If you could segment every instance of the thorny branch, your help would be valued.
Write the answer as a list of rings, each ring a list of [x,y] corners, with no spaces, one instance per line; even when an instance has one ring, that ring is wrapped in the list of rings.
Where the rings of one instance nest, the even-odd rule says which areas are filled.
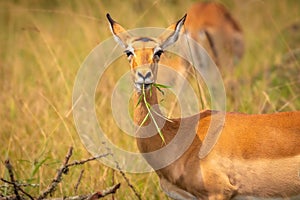
[[[140,194],[139,194],[135,188],[130,182],[128,178],[122,170],[119,165],[118,162],[115,161],[116,165],[116,167],[119,171],[125,180],[127,184],[132,190],[137,198],[140,200],[142,199]]]
[[[83,195],[72,196],[68,197],[59,198],[43,199],[46,200],[95,200],[106,196],[110,194],[114,194],[120,187],[121,184],[119,183],[115,185],[106,189],[106,190],[101,191],[92,193],[91,194]],[[15,195],[11,195],[13,196],[1,197],[0,195],[0,200],[15,200],[17,199]],[[23,199],[25,198],[20,198]]]
[[[13,168],[12,165],[11,165],[9,160],[5,160],[5,166],[7,169],[9,173],[10,179],[13,184],[14,192],[16,196],[16,198],[17,200],[21,200],[21,198],[18,192],[18,188],[15,180],[13,172]]]
[[[117,184],[111,187],[107,188],[107,189],[100,192],[97,192],[85,195],[72,196],[70,197],[58,198],[44,199],[47,200],[95,200],[106,196],[110,194],[114,194],[120,187],[120,183]]]
[[[59,183],[61,182],[63,173],[65,173],[67,172],[67,168],[66,165],[68,164],[69,160],[72,155],[73,147],[70,147],[68,152],[65,158],[65,160],[64,162],[56,174],[55,178],[53,179],[51,183],[40,195],[37,199],[40,200],[44,199],[55,190],[58,184]]]
[[[15,184],[19,187],[38,187],[41,185],[37,184],[23,183],[16,182]],[[12,185],[12,182],[6,180],[2,178],[0,178],[1,181],[2,179],[2,181]],[[0,185],[0,188],[4,188],[11,187],[10,185]]]
[[[120,173],[126,182],[127,184],[133,192],[137,198],[139,200],[143,199],[141,197],[141,196],[136,189],[133,184],[131,184],[128,178],[124,172],[121,168],[117,160],[114,160],[115,164],[115,165],[117,169]],[[111,148],[110,150],[110,147],[106,147],[107,152],[109,152],[108,154],[112,156],[113,157],[114,157],[114,153],[113,155]],[[113,198],[114,200],[114,197]]]
[[[73,163],[69,163],[73,151],[73,147],[70,147],[64,161],[61,166],[58,170],[53,180],[43,192],[37,197],[33,197],[27,193],[21,188],[22,184],[18,184],[14,177],[13,168],[8,159],[5,162],[5,166],[9,173],[10,181],[6,180],[2,178],[0,180],[5,183],[12,185],[14,190],[14,195],[8,196],[2,196],[0,193],[0,200],[21,200],[25,199],[23,195],[22,197],[19,192],[21,192],[28,197],[33,200],[45,200],[48,195],[54,192],[57,186],[62,180],[62,176],[67,173],[70,167],[83,164],[90,161],[103,157],[110,155],[110,153],[105,154],[90,158],[85,160],[79,161],[74,161]],[[95,192],[90,194],[73,196],[60,198],[52,198],[48,200],[60,200],[64,199],[71,200],[93,200],[101,198],[114,193],[120,188],[120,183],[115,185],[102,191]],[[80,182],[83,172],[82,170],[80,176],[78,179],[77,183],[75,187],[75,192],[76,192]]]
[[[8,181],[2,178],[0,180],[5,183],[7,183],[14,186],[15,187],[16,185],[17,189],[18,190],[20,191],[32,200],[34,199],[31,195],[26,192],[15,182]],[[17,199],[18,200],[18,198],[16,195],[14,199]],[[1,197],[0,199],[2,200]]]
[[[74,191],[76,195],[77,193],[77,191],[80,183],[83,176],[84,170],[81,170],[81,171],[76,184],[74,187]]]
[[[103,157],[106,157],[112,154],[108,153],[107,153],[105,154],[100,155],[93,157],[89,158],[85,160],[79,161],[75,161],[72,163],[66,165],[67,168],[70,167],[77,165],[81,165],[87,162],[95,160]]]

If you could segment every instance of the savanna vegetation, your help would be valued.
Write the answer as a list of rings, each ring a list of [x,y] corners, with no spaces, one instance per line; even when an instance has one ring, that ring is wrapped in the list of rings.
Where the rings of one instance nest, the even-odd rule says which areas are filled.
[[[82,143],[77,133],[72,114],[72,92],[77,73],[85,58],[93,48],[111,36],[105,15],[108,11],[120,24],[130,29],[138,27],[167,27],[180,18],[195,1],[191,0],[182,1],[178,0],[132,0],[128,1],[106,0],[70,1],[48,0],[0,0],[0,137],[0,178],[9,179],[9,174],[3,163],[9,158],[14,168],[14,173],[17,180],[39,186],[23,188],[29,193],[37,195],[49,184],[63,161],[70,146],[74,148],[71,160],[81,160],[91,156]],[[225,79],[227,98],[226,110],[249,113],[270,113],[274,112],[300,110],[300,2],[296,0],[244,0],[220,0],[216,2],[224,4],[239,22],[244,32],[246,47],[245,56]],[[143,199],[169,199],[160,189],[158,179],[154,173],[136,174],[126,173],[125,175],[98,162],[94,161],[72,168],[62,180],[53,194],[54,198],[74,195],[74,187],[83,169],[84,171],[76,194],[84,194],[107,188],[117,183],[121,183],[121,187],[114,196],[115,199],[132,199],[137,198],[129,182]],[[134,138],[124,134],[116,125],[112,117],[110,103],[115,82],[129,69],[126,58],[122,57],[107,70],[97,89],[95,101],[98,120],[108,137],[121,148],[136,151]],[[0,182],[0,193],[5,196],[13,192],[4,182]],[[227,69],[222,69],[224,77]],[[109,195],[106,199],[113,199]]]

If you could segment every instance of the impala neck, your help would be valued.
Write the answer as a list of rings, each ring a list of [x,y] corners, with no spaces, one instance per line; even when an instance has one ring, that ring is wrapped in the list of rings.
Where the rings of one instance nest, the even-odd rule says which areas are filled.
[[[138,105],[134,108],[134,120],[135,124],[140,126],[142,123],[144,124],[142,125],[147,125],[151,122],[151,118],[150,116],[147,117],[148,112],[149,112],[144,100],[143,93],[141,92],[135,91],[134,94],[133,99],[134,105]],[[161,117],[157,115],[157,113],[162,114],[160,110],[158,105],[157,94],[157,90],[154,86],[147,90],[145,92],[146,101],[150,104],[152,112],[151,112],[154,117],[156,118],[160,118]],[[143,123],[144,119],[147,118],[148,119]],[[152,90],[151,92],[149,91]]]

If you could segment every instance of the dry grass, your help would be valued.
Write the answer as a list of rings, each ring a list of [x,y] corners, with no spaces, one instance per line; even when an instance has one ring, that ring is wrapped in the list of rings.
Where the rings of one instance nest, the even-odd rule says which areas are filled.
[[[89,157],[77,134],[72,117],[72,91],[77,71],[86,56],[97,44],[111,36],[108,27],[105,17],[106,12],[110,12],[120,23],[129,28],[148,26],[165,27],[181,17],[194,1],[164,0],[152,1],[148,0],[144,1],[133,0],[129,2],[125,1],[61,1],[31,0],[8,1],[2,0],[0,4],[0,89],[0,106],[1,162],[9,157],[15,168],[16,178],[31,183],[37,183],[44,187],[50,182],[66,152],[69,146],[75,146],[73,159],[80,159]],[[231,88],[228,88],[227,110],[251,113],[262,113],[291,110],[300,110],[300,78],[299,51],[300,43],[299,30],[288,28],[292,24],[298,22],[298,28],[300,23],[300,3],[296,0],[283,1],[277,0],[256,1],[220,0],[232,11],[234,16],[239,20],[244,30],[247,50],[242,62],[234,69],[234,74],[226,79],[231,81]],[[121,188],[115,196],[118,199],[132,199],[134,195],[119,173],[115,173],[114,180],[112,180],[113,170],[102,165],[98,162],[94,162],[72,171],[64,180],[54,195],[59,196],[72,194],[81,169],[85,170],[78,192],[89,192],[112,185],[113,181],[122,183]],[[105,82],[99,84],[96,102],[98,111],[105,112],[98,115],[99,120],[106,126],[106,131],[110,133],[109,138],[114,138],[117,144],[130,150],[134,150],[134,140],[120,132],[111,118],[105,114],[110,111],[110,93],[115,82],[122,73],[122,69],[109,68]],[[158,187],[158,179],[154,173],[148,174],[127,174],[131,182],[145,199],[168,199]],[[8,177],[7,173],[1,163],[0,168],[0,177]],[[39,193],[39,188],[27,188],[30,192]],[[121,59],[120,62],[126,63],[126,59]],[[294,56],[288,56],[292,51]]]

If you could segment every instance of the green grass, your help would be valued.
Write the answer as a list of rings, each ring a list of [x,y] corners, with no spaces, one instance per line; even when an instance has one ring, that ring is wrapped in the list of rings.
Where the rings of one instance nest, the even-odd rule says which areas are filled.
[[[194,1],[165,0],[99,1],[72,1],[20,0],[10,1],[1,0],[0,5],[0,131],[1,138],[0,147],[0,177],[9,178],[2,162],[9,157],[14,166],[17,179],[40,184],[38,188],[26,188],[30,193],[37,194],[50,182],[70,146],[74,146],[74,154],[71,160],[90,157],[80,140],[75,128],[72,115],[72,91],[77,72],[88,53],[98,44],[111,36],[105,16],[108,12],[126,28],[146,27],[166,27],[180,18]],[[294,57],[286,59],[289,52],[295,52],[300,46],[299,32],[296,34],[286,27],[296,22],[300,23],[300,4],[297,0],[279,1],[281,0],[250,1],[219,0],[227,6],[243,27],[246,43],[246,54],[231,76],[226,77],[225,84],[229,79],[233,84],[231,89],[227,88],[227,110],[251,113],[267,113],[292,110],[300,110],[300,76],[299,53]],[[82,168],[85,172],[78,193],[86,193],[105,188],[115,182],[122,182],[121,188],[114,197],[118,199],[133,199],[134,195],[120,174],[113,176],[113,171],[99,162],[95,161],[83,166],[72,169],[59,186],[54,195],[61,196],[73,194],[73,189]],[[113,120],[106,114],[110,112],[110,93],[116,81],[128,67],[126,58],[121,58],[115,68],[111,67],[107,71],[107,77],[99,82],[96,99],[97,107],[99,121],[110,135],[107,136],[121,147],[129,150],[136,151],[134,139],[123,134],[115,125]],[[131,182],[145,199],[168,199],[159,188],[157,176],[153,173],[143,174],[128,174],[127,175]]]

